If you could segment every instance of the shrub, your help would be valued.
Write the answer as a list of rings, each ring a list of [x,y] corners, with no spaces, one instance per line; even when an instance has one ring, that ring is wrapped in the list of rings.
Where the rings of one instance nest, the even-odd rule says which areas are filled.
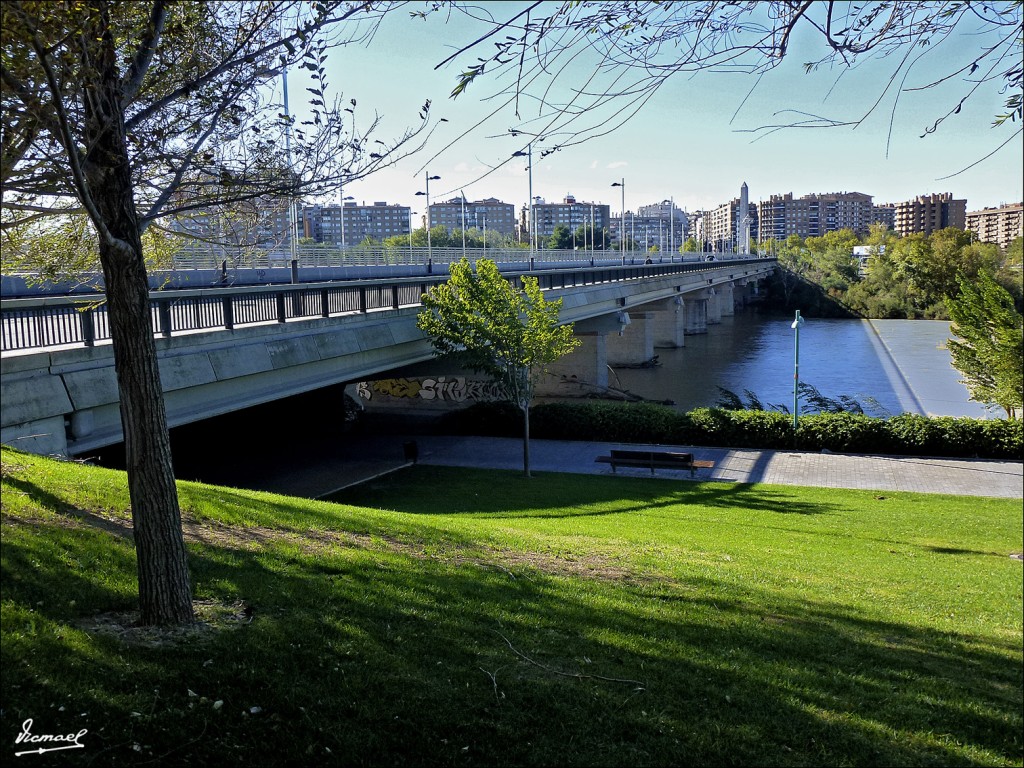
[[[743,448],[784,449],[794,448],[791,415],[773,411],[743,411],[704,407],[684,414],[666,406],[649,403],[595,402],[538,404],[531,411],[531,432],[534,437],[546,439],[713,446]],[[905,414],[888,419],[847,412],[806,415],[800,417],[796,447],[806,451],[828,450],[837,452],[966,457],[1020,460],[1024,446],[1024,421],[985,420]],[[518,437],[522,435],[522,418],[518,409],[508,403],[481,403],[445,416],[441,427],[450,433]]]
[[[536,406],[532,411],[532,433],[537,436],[552,439],[571,439],[619,442],[639,442],[658,443],[675,442],[683,416],[669,407],[650,403],[625,403],[590,402],[586,403],[547,403]]]
[[[814,414],[800,417],[796,444],[800,450],[818,450],[825,449],[838,452],[873,453],[891,453],[891,442],[885,420],[860,414],[842,412]]]

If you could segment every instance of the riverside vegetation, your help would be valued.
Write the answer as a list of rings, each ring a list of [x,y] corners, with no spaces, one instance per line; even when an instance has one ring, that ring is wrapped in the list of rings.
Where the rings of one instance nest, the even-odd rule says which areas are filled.
[[[131,627],[137,587],[125,473],[2,449],[2,725],[8,749],[31,717],[33,733],[79,733],[83,747],[58,754],[64,765],[278,765],[330,761],[346,764],[525,765],[1009,765],[1022,760],[1022,590],[1021,583],[1022,511],[1018,500],[549,474],[526,480],[517,473],[416,466],[347,491],[329,503],[185,482],[179,483],[191,575],[202,625],[170,629]]]
[[[886,419],[847,411],[804,414],[794,435],[791,415],[780,411],[744,410],[733,408],[699,408],[684,414],[668,406],[650,403],[548,402],[532,407],[533,436],[546,439],[717,446],[721,447],[799,450],[1020,460],[1024,454],[1024,423],[1020,420],[934,417],[906,413]],[[442,429],[450,433],[514,437],[521,435],[521,420],[513,407],[504,403],[481,403],[446,415]]]

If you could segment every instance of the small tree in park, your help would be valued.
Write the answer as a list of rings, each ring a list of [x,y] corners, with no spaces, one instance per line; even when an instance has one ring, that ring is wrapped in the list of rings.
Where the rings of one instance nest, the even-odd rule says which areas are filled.
[[[981,270],[974,281],[961,276],[959,281],[960,291],[958,296],[945,300],[952,323],[952,331],[957,338],[948,340],[954,367],[960,372],[973,400],[983,403],[995,403],[1006,412],[1008,418],[1016,418],[1024,396],[1024,354],[1021,349],[1024,338],[1024,317],[1015,308],[1012,296],[987,271]]]
[[[524,475],[530,477],[529,428],[529,411],[537,383],[546,366],[576,347],[579,342],[572,336],[572,325],[559,325],[560,300],[548,302],[545,298],[535,277],[520,276],[521,289],[501,275],[495,262],[485,259],[477,261],[475,271],[467,259],[451,264],[451,275],[448,281],[431,289],[423,298],[425,309],[418,317],[418,326],[429,338],[436,352],[441,355],[457,355],[471,369],[491,376],[506,396],[523,413],[523,451]]]

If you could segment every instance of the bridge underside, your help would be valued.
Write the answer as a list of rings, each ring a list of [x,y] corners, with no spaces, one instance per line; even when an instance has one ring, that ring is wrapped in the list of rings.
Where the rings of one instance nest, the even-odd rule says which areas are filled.
[[[420,307],[406,308],[182,335],[157,340],[169,424],[173,427],[328,386],[426,372],[420,365],[432,359],[432,350],[414,323]],[[640,362],[651,357],[655,346],[683,346],[686,334],[702,332],[741,301],[772,268],[772,264],[749,262],[719,266],[712,270],[580,286],[547,293],[563,299],[562,320],[575,323],[584,345],[553,368],[549,383],[557,390],[563,380],[581,379],[606,387],[608,362]],[[37,453],[77,455],[122,441],[117,390],[110,345],[7,355],[2,358],[3,394],[1,442]],[[298,419],[317,419],[317,414],[295,414]]]

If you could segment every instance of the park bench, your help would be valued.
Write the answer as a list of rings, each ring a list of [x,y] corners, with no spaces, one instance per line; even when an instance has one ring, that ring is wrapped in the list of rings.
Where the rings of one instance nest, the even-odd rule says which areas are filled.
[[[710,468],[714,466],[714,461],[695,460],[692,453],[648,450],[611,450],[610,455],[596,457],[595,462],[610,463],[614,474],[619,466],[640,467],[650,468],[652,476],[657,468],[669,469],[688,469],[693,477],[696,468]]]

